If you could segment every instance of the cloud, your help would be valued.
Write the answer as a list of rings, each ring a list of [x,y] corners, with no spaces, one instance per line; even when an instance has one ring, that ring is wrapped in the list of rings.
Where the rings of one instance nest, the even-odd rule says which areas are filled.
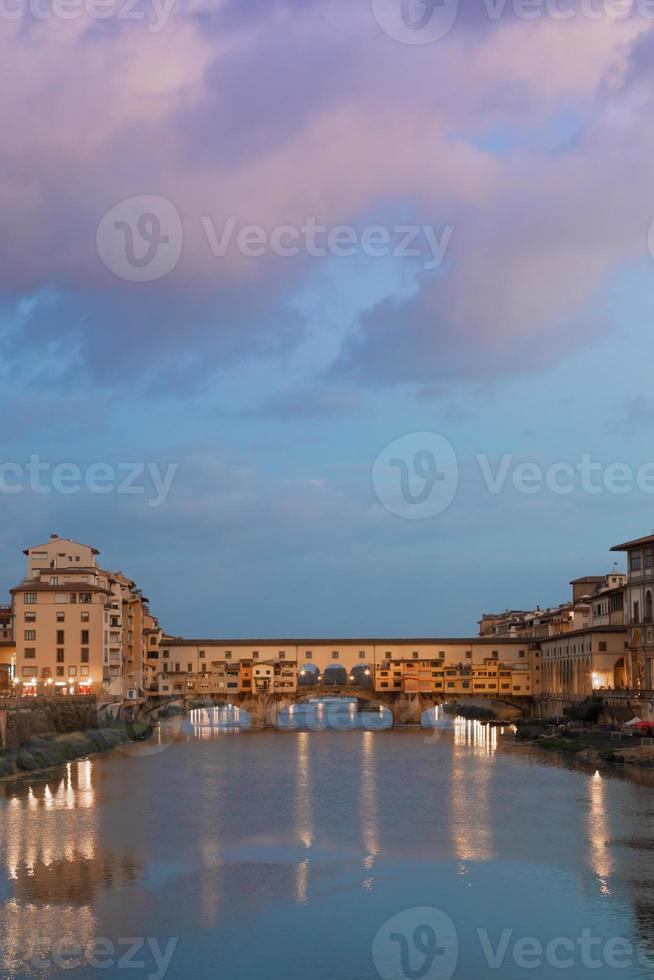
[[[399,44],[382,32],[367,4],[259,3],[183,4],[157,34],[144,23],[119,22],[115,31],[84,19],[5,24],[2,44],[4,69],[14,84],[0,94],[0,123],[11,134],[0,173],[0,205],[5,215],[0,288],[11,329],[5,333],[5,362],[14,363],[23,342],[70,357],[70,368],[111,387],[136,372],[180,393],[239,361],[289,354],[304,342],[305,328],[291,298],[308,285],[319,258],[247,257],[233,248],[223,259],[212,254],[201,219],[208,216],[220,227],[230,214],[269,231],[283,224],[301,226],[308,215],[326,225],[375,223],[376,215],[456,228],[446,268],[419,278],[415,297],[401,301],[393,290],[363,316],[328,378],[319,413],[334,403],[333,378],[352,376],[377,384],[511,374],[547,366],[611,328],[601,311],[602,288],[623,265],[642,258],[647,223],[653,138],[637,109],[642,93],[623,81],[643,60],[646,43],[638,20],[518,23],[510,14],[496,21],[464,4],[460,21],[446,38],[425,48]],[[94,240],[99,221],[116,202],[137,194],[163,195],[181,215],[184,240],[180,264],[163,280],[142,285],[117,280],[101,263]],[[518,133],[528,120],[530,139],[494,153],[483,137],[494,124]],[[580,126],[572,146],[554,151],[556,127],[571,112]],[[293,415],[293,392],[269,409]],[[629,169],[629,181],[616,188],[616,175]]]

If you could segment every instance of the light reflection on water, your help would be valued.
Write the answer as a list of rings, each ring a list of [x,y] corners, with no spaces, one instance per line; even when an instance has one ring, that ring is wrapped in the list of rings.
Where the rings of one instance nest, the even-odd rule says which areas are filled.
[[[72,764],[60,772],[4,785],[0,806],[0,977],[58,976],[56,968],[34,970],[28,961],[65,935],[85,949],[98,937],[138,936],[180,937],[167,980],[224,976],[241,980],[307,980],[367,980],[375,975],[370,944],[383,921],[404,909],[426,905],[444,909],[460,928],[461,960],[457,976],[521,978],[525,972],[507,960],[499,974],[479,961],[475,930],[487,929],[496,939],[507,926],[518,936],[577,936],[587,926],[605,935],[649,941],[654,937],[654,874],[646,860],[654,849],[651,786],[568,768],[516,746],[500,728],[437,714],[423,731],[399,732],[368,729],[347,705],[335,731],[304,724],[278,732],[244,733],[235,740],[234,712],[198,711],[183,721],[182,734],[158,754],[135,758],[113,753]],[[648,974],[636,966],[620,974],[638,980]],[[88,967],[62,975],[95,977]],[[315,725],[326,721],[313,704]],[[602,980],[613,973],[590,971]]]

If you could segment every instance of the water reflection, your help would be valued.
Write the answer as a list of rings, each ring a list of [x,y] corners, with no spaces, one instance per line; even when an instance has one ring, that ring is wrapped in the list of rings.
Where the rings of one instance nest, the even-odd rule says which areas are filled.
[[[251,728],[251,719],[249,713],[243,709],[230,705],[192,709],[182,725],[182,731],[196,740],[212,739],[216,734],[241,731]]]
[[[591,864],[600,884],[601,894],[610,895],[609,879],[613,868],[613,859],[609,849],[609,840],[610,836],[605,797],[605,781],[599,771],[589,777],[590,806],[588,812],[588,835],[591,851]]]
[[[322,700],[310,700],[294,704],[281,711],[278,716],[278,727],[283,730],[334,731],[349,731],[362,728],[371,731],[380,731],[392,727],[392,713],[384,706],[360,709],[355,699],[337,698],[326,698]]]
[[[305,850],[309,852],[312,846],[314,833],[313,816],[312,812],[309,733],[305,732],[299,732],[297,738],[296,787],[294,811],[295,809],[295,832]],[[310,857],[308,852],[297,865],[296,876],[296,901],[300,903],[306,903],[308,899],[308,890]]]
[[[497,750],[497,729],[471,720],[456,718],[454,726],[451,777],[451,818],[450,823],[455,854],[461,862],[488,861],[494,857],[493,834],[493,823],[490,801],[493,769],[492,756]]]
[[[355,705],[308,705],[319,730],[304,728],[222,740],[221,733],[235,731],[234,714],[215,709],[194,712],[183,723],[184,736],[160,754],[143,758],[101,757],[72,764],[56,776],[13,784],[1,801],[0,926],[3,954],[0,976],[49,975],[24,965],[65,936],[86,947],[98,936],[180,936],[179,953],[166,980],[222,975],[254,980],[279,973],[287,980],[355,980],[374,975],[369,940],[392,913],[423,905],[443,907],[462,926],[460,975],[480,977],[488,972],[470,953],[478,927],[497,937],[508,927],[518,936],[577,936],[589,922],[605,936],[651,937],[654,882],[646,860],[654,849],[650,787],[572,769],[508,745],[497,727],[434,713],[430,732],[377,732],[362,725]],[[523,980],[524,974],[507,957],[502,980]],[[328,730],[335,717],[345,731]],[[630,980],[646,976],[636,970],[629,973]]]
[[[360,813],[362,836],[365,852],[362,862],[365,869],[372,870],[379,850],[378,823],[377,775],[376,740],[373,732],[367,730],[362,734],[361,747],[361,788]],[[372,889],[373,877],[364,880],[364,887]]]
[[[86,946],[98,934],[93,904],[99,893],[136,881],[142,875],[143,865],[127,855],[117,856],[108,851],[101,838],[94,776],[96,760],[81,760],[67,765],[60,776],[14,785],[14,793],[2,804],[2,824],[0,882],[0,894],[8,897],[0,907],[0,962],[2,975],[12,975],[28,962],[48,953],[60,940],[72,937],[77,945]]]

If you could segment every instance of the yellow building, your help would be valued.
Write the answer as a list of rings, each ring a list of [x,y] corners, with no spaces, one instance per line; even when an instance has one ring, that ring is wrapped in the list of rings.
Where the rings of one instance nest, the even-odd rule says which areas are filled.
[[[626,688],[628,684],[628,633],[623,627],[594,627],[587,630],[576,631],[541,641],[543,682],[542,687],[543,694],[557,696],[588,696],[597,690]]]
[[[18,693],[100,693],[133,700],[144,692],[144,642],[146,626],[151,624],[146,601],[133,582],[121,573],[110,572],[98,567],[98,549],[53,534],[48,542],[26,549],[27,573],[22,583],[11,590],[15,642],[15,686]]]

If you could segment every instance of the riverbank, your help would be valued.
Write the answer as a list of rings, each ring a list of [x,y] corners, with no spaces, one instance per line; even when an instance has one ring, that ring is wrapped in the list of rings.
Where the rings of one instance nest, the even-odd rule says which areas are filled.
[[[152,726],[141,723],[126,725],[120,722],[115,722],[102,727],[64,734],[54,734],[41,735],[23,743],[19,748],[0,752],[0,780],[48,769],[83,757],[112,749],[127,742],[144,740],[150,737],[153,731]]]
[[[547,752],[559,753],[579,763],[598,768],[605,766],[626,766],[647,769],[654,769],[654,745],[641,744],[640,740],[599,728],[578,730],[562,725],[555,726],[550,723],[533,720],[527,720],[518,723],[516,738],[518,743]]]

